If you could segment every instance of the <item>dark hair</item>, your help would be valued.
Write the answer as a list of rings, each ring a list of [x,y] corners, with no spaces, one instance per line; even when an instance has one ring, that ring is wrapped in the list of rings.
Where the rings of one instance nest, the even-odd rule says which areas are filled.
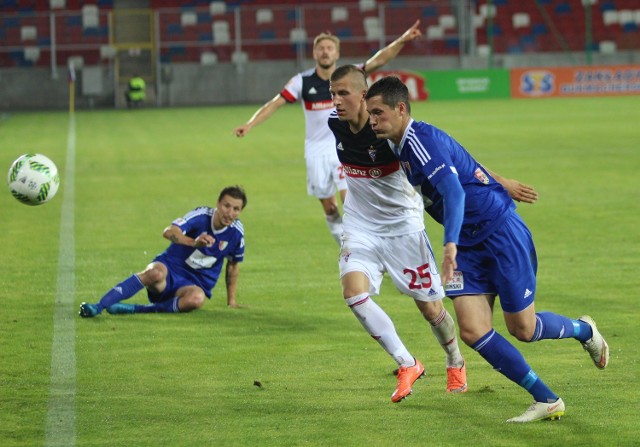
[[[332,74],[330,78],[330,82],[336,82],[353,73],[357,73],[361,75],[365,87],[366,89],[367,83],[367,79],[366,81],[367,76],[364,70],[357,66],[352,64],[346,64],[348,65],[343,65],[336,68],[336,69]]]
[[[381,96],[382,102],[389,107],[395,108],[400,103],[405,103],[409,114],[411,111],[408,89],[397,76],[386,76],[373,83],[366,94],[364,99],[369,99],[375,96]]]
[[[223,197],[227,195],[233,198],[242,200],[243,204],[243,210],[247,203],[247,199],[246,194],[244,190],[241,186],[236,185],[234,186],[230,186],[226,187],[221,191],[217,201],[222,201]]]

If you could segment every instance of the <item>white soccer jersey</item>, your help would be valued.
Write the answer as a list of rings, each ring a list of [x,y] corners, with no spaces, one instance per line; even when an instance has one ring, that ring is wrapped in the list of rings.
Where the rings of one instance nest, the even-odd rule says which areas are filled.
[[[335,136],[334,147],[343,166],[344,173],[347,179],[347,193],[344,209],[343,223],[346,232],[351,229],[369,231],[381,236],[395,236],[424,230],[423,204],[422,198],[408,181],[400,166],[398,161],[385,140],[377,139],[368,124],[357,134],[352,133],[347,122],[340,121],[334,112],[329,119],[329,127]]]
[[[327,125],[327,121],[334,108],[329,90],[330,80],[323,80],[317,74],[316,69],[312,68],[296,75],[291,78],[280,93],[286,101],[292,103],[300,100],[305,114],[305,157],[309,158],[322,155],[335,157],[334,137]]]

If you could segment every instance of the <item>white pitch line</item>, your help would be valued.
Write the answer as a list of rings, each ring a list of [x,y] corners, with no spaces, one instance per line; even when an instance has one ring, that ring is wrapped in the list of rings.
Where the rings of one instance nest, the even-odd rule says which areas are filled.
[[[46,435],[45,446],[57,446],[72,447],[76,445],[76,367],[75,344],[75,323],[76,313],[74,308],[75,292],[75,245],[74,241],[75,161],[76,139],[75,116],[70,113],[69,122],[65,173],[61,181],[64,182],[59,241],[60,246],[58,263],[57,286],[53,316],[53,332],[51,356],[51,376],[46,427]]]

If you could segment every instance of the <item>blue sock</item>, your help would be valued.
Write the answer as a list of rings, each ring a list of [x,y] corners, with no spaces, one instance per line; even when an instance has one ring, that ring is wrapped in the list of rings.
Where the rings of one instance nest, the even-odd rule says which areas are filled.
[[[173,299],[152,304],[146,305],[135,304],[135,313],[176,313],[180,312],[178,305],[179,299],[178,297],[174,297]]]
[[[536,326],[534,335],[530,341],[535,341],[547,339],[575,338],[583,342],[592,337],[592,331],[590,326],[582,321],[570,319],[567,317],[550,312],[540,312],[536,314]]]
[[[520,352],[510,343],[503,337],[493,329],[474,343],[471,347],[479,353],[493,368],[515,383],[527,390],[534,398],[538,402],[553,402],[558,398],[535,373],[530,367]]]
[[[100,311],[107,307],[126,299],[130,298],[144,288],[144,287],[137,275],[135,274],[116,285],[103,296],[97,305]]]

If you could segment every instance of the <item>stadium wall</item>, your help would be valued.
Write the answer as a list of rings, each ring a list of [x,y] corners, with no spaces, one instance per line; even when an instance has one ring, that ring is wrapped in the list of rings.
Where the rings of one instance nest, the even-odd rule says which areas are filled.
[[[279,92],[289,78],[298,71],[313,66],[313,60],[307,60],[300,66],[294,61],[268,62],[250,62],[242,66],[226,63],[208,66],[194,63],[168,64],[161,65],[157,83],[157,107],[247,104],[263,103]],[[50,69],[34,67],[0,69],[0,110],[65,109],[69,106],[69,84],[67,74],[60,70],[54,78]],[[433,71],[448,70],[481,70],[489,68],[558,67],[584,65],[584,54],[576,54],[573,59],[564,54],[497,55],[494,60],[494,67],[487,67],[487,58],[438,56],[434,57],[399,57],[386,66],[385,70]],[[115,107],[115,95],[120,94],[116,87],[112,66],[89,66],[77,71],[75,90],[75,107],[80,109]],[[640,65],[640,51],[629,51],[608,55],[594,55],[591,65]],[[341,63],[357,63],[363,60],[342,59]]]

